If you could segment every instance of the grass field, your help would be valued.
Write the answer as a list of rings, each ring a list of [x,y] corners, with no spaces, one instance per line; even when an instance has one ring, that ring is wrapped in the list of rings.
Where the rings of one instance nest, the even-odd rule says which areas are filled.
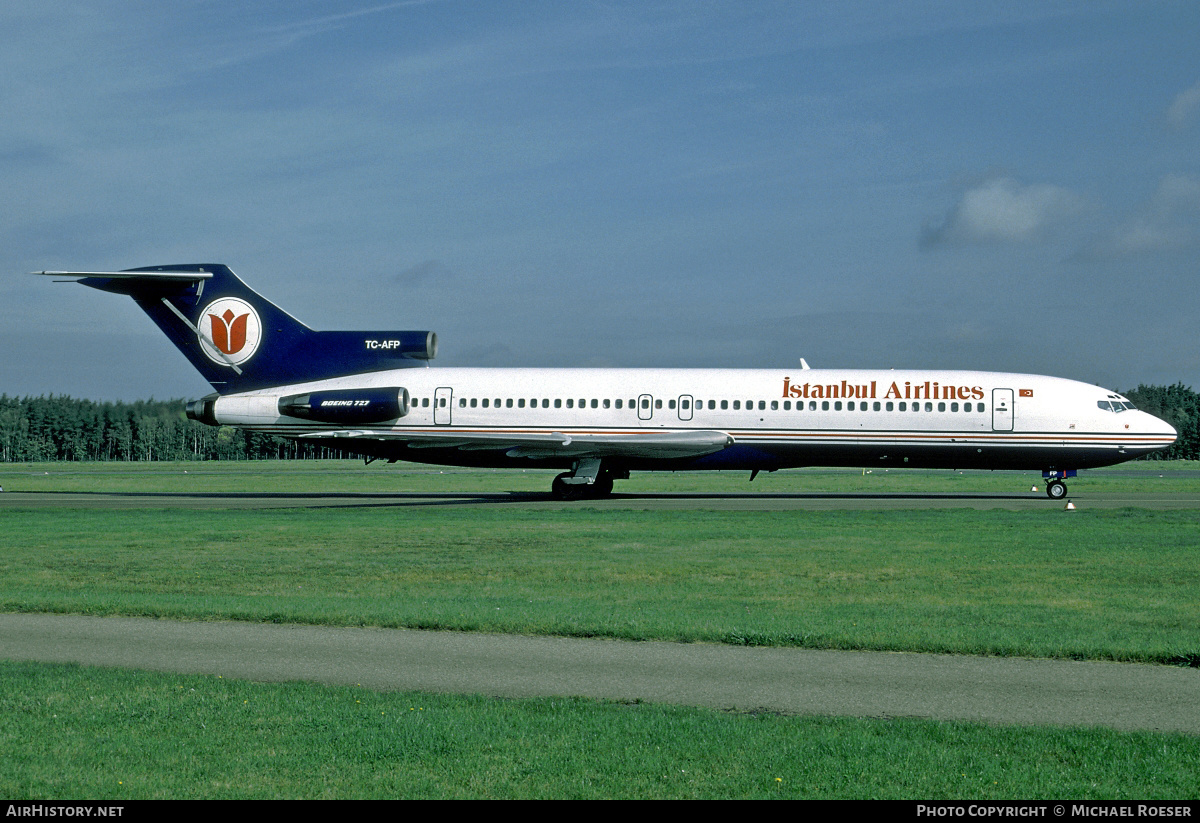
[[[714,511],[698,502],[686,511],[551,505],[233,509],[215,497],[211,509],[179,509],[165,495],[160,509],[3,508],[0,609],[454,629],[855,649],[879,649],[1183,663],[1200,661],[1200,511],[1090,508],[1066,515],[1054,504],[1025,511],[969,509]],[[211,679],[5,664],[2,744],[1,793],[7,797],[304,796],[1196,797],[1200,739],[1098,731],[993,729],[965,724],[731,716],[697,710],[568,701],[498,701],[371,694],[386,717],[426,702],[447,725],[425,742],[349,723],[343,690],[239,683],[266,714],[248,715],[231,696],[182,707],[170,690],[212,690]],[[335,463],[2,466],[0,484],[10,491],[402,494],[544,492],[547,473],[448,471]],[[1028,479],[1010,474],[784,472],[747,485],[745,475],[637,475],[617,491],[691,491],[699,494],[790,493],[1009,494]],[[1076,480],[1072,492],[1157,488],[1193,493],[1200,485],[1197,467],[1145,463]],[[190,766],[140,751],[115,730],[121,716],[147,740],[170,741],[198,734]],[[314,769],[294,741],[310,738],[319,729],[328,768]],[[99,735],[124,754],[105,768],[86,741]],[[198,719],[226,730],[218,741],[190,730]],[[491,731],[452,746],[464,725]],[[65,753],[76,769],[53,771]],[[109,785],[122,768],[131,780]]]
[[[1020,729],[916,720],[790,717],[771,714],[731,714],[692,708],[557,698],[518,700],[370,691],[299,683],[267,684],[208,677],[65,666],[0,663],[0,747],[0,797],[106,800],[138,798],[636,798],[1185,799],[1197,796],[1200,750],[1194,737],[1088,729]]]

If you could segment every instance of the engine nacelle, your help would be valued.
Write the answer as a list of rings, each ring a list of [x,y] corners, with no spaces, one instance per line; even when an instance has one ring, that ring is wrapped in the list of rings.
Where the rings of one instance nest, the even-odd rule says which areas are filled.
[[[329,390],[318,391],[281,397],[278,402],[279,414],[319,422],[343,425],[354,425],[380,423],[405,416],[410,409],[410,396],[408,390],[402,387]]]
[[[190,419],[212,426],[219,426],[215,414],[215,402],[221,395],[214,393],[197,400],[188,401],[185,406],[186,416]]]

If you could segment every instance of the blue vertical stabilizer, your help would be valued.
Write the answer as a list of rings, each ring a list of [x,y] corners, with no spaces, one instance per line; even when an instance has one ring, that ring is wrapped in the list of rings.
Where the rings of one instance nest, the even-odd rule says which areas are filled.
[[[43,272],[50,275],[73,277],[86,286],[131,296],[219,393],[237,392],[365,372],[420,366],[436,355],[436,334],[426,331],[313,331],[246,286],[228,267],[214,263],[138,268],[119,272]]]

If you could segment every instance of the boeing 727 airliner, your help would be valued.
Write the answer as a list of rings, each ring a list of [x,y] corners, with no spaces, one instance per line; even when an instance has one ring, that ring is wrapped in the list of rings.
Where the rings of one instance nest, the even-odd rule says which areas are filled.
[[[427,331],[313,331],[249,289],[227,266],[190,264],[106,272],[39,272],[132,297],[217,391],[186,406],[190,419],[331,445],[365,457],[461,466],[567,469],[553,480],[552,493],[562,500],[608,495],[615,481],[641,470],[746,470],[752,473],[804,466],[972,468],[1043,471],[1051,499],[1066,496],[1065,479],[1080,469],[1117,464],[1171,445],[1176,430],[1111,391],[1071,380],[1037,375],[967,371],[796,369],[640,369],[424,368],[436,354],[436,335]]]

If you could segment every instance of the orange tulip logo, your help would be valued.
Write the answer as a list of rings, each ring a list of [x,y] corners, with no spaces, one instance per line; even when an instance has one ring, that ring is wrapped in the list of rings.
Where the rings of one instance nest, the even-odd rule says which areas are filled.
[[[234,367],[246,361],[255,354],[262,338],[262,326],[258,314],[250,304],[238,298],[226,297],[214,301],[201,311],[197,330],[200,346],[208,358],[219,365]]]
[[[228,355],[233,355],[240,351],[246,344],[246,333],[249,313],[235,316],[232,310],[228,309],[219,317],[209,314],[212,332],[212,340],[215,346],[222,352]]]

